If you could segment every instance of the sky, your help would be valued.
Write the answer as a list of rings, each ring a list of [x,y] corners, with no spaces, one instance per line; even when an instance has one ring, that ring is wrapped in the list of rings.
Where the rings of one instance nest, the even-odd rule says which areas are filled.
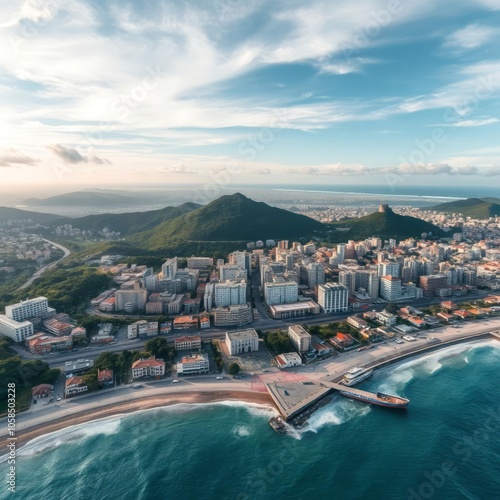
[[[31,186],[64,188],[78,186],[195,185],[213,183],[220,185],[410,185],[491,186],[500,181],[500,0],[283,0],[101,1],[48,0],[0,1],[0,188],[18,190]]]

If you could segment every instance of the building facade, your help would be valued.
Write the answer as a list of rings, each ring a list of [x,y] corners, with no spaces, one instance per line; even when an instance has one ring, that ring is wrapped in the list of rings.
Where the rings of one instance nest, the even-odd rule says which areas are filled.
[[[349,291],[347,287],[339,283],[328,283],[318,286],[318,303],[324,312],[329,313],[344,312],[348,310],[348,305]]]
[[[258,351],[259,340],[257,332],[253,329],[247,329],[243,330],[226,332],[226,345],[231,356],[254,351]]]

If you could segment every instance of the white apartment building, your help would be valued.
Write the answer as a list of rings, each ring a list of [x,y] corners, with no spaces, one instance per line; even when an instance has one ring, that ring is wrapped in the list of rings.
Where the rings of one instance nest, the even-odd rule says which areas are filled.
[[[0,334],[4,335],[12,339],[17,342],[21,342],[29,336],[33,335],[34,331],[33,324],[28,321],[16,321],[12,319],[5,315],[0,315]]]
[[[249,302],[248,304],[225,306],[227,307],[218,307],[213,309],[214,325],[217,326],[223,326],[242,325],[252,321],[252,312]]]
[[[213,258],[205,257],[192,257],[187,259],[187,267],[190,269],[205,269],[209,267],[213,266]]]
[[[311,336],[302,326],[298,325],[294,325],[288,327],[288,334],[294,346],[298,352],[306,352],[310,350],[311,344]]]
[[[137,311],[142,311],[145,309],[145,305],[147,301],[147,289],[135,288],[137,289],[122,289],[118,290],[115,294],[115,309],[118,311],[125,311],[130,313]]]
[[[174,338],[174,345],[176,350],[182,350],[201,349],[201,336],[182,336]]]
[[[328,283],[318,286],[318,302],[324,312],[328,313],[345,312],[348,308],[348,303],[349,291],[347,287],[339,283]]]
[[[43,317],[55,310],[48,308],[48,299],[44,297],[40,297],[31,299],[14,304],[5,306],[5,315],[9,318],[16,321],[21,321],[35,317]]]
[[[224,282],[216,283],[214,287],[214,295],[215,305],[218,307],[222,306],[223,307],[233,305],[239,305],[247,303],[246,296],[247,285],[246,280],[232,281],[229,280]]]
[[[264,285],[264,295],[266,304],[269,305],[292,303],[297,302],[298,294],[298,285],[296,282],[292,281],[279,280],[274,282],[266,282]]]
[[[246,276],[246,272],[245,269],[235,264],[225,264],[219,267],[219,277],[220,281],[233,280]]]
[[[402,288],[401,279],[394,276],[389,275],[387,276],[383,276],[380,281],[380,296],[384,299],[390,301],[395,301],[401,298],[402,292]]]
[[[183,375],[200,374],[209,373],[209,360],[207,354],[195,354],[197,355],[183,357],[181,362],[177,364],[177,375]]]
[[[241,330],[229,332],[226,332],[226,344],[228,348],[230,355],[237,355],[243,353],[247,353],[253,351],[258,351],[258,335],[255,329],[244,329],[246,330]]]

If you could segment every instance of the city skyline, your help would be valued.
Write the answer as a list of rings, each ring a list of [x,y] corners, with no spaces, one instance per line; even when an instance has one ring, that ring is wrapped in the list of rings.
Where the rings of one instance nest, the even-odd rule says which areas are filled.
[[[142,3],[54,2],[43,6],[35,1],[15,2],[5,7],[0,33],[2,43],[0,99],[1,113],[0,166],[5,191],[31,185],[65,191],[64,186],[133,186],[147,182],[172,185],[200,184],[223,174],[230,185],[265,184],[374,184],[488,186],[500,173],[500,152],[495,142],[499,129],[500,61],[494,52],[500,36],[498,25],[500,5],[494,0],[455,2],[452,13],[443,2],[393,0],[389,1],[367,0],[354,6],[342,0],[333,7],[325,2],[246,2],[231,0],[208,5],[159,2],[144,7]]]

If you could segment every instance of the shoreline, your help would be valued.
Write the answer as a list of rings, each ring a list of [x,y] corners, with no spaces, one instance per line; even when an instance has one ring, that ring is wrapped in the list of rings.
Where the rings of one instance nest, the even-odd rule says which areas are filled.
[[[206,404],[224,401],[237,401],[267,405],[276,409],[276,405],[269,393],[241,387],[228,386],[215,389],[202,388],[192,389],[185,391],[170,392],[168,388],[158,386],[156,390],[168,391],[126,400],[127,394],[115,396],[118,400],[107,403],[103,402],[102,406],[92,407],[79,411],[72,407],[67,407],[72,413],[51,419],[49,414],[45,415],[41,422],[27,425],[17,431],[17,450],[30,441],[45,434],[56,432],[72,425],[77,425],[113,416],[130,414],[139,411],[180,404]],[[448,339],[428,345],[415,346],[409,351],[405,351],[371,360],[367,360],[366,366],[377,368],[385,367],[412,357],[417,358],[438,350],[445,349],[454,345],[487,340],[500,340],[500,333],[494,333],[489,330],[461,336],[457,338]],[[1,435],[0,440],[0,457],[8,453],[7,446],[10,441],[7,435]],[[329,378],[333,381],[340,376],[330,374]],[[365,355],[371,355],[370,351],[365,351]]]
[[[230,391],[208,392],[202,392],[176,393],[170,393],[163,396],[148,396],[132,401],[126,401],[122,403],[113,403],[97,409],[86,410],[75,416],[69,416],[61,417],[49,422],[36,425],[17,435],[16,447],[18,451],[32,440],[41,436],[59,431],[70,426],[83,424],[102,419],[115,416],[132,414],[139,411],[172,406],[178,404],[207,404],[225,401],[237,401],[265,405],[275,407],[274,403],[268,393],[244,391]],[[8,453],[7,445],[11,440],[7,437],[3,437],[0,441],[0,458]]]

